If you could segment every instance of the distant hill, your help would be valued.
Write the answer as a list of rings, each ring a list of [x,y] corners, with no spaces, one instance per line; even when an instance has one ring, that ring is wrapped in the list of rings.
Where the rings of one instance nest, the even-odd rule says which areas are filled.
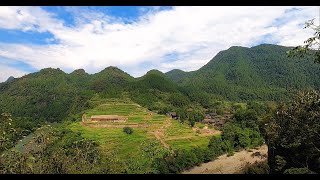
[[[203,92],[216,95],[229,100],[278,100],[288,98],[290,93],[301,89],[310,88],[320,88],[320,64],[313,64],[313,60],[306,58],[288,58],[286,52],[291,48],[277,45],[264,44],[250,48],[234,46],[224,51],[219,52],[211,61],[197,71],[187,72],[176,70],[166,73],[168,77],[183,87],[197,89]]]
[[[177,91],[178,86],[169,78],[163,73],[157,70],[150,70],[143,76],[137,79],[138,86],[143,86],[146,88],[150,89],[155,89],[166,92],[173,92]]]
[[[10,82],[15,79],[13,76],[11,76],[4,82]]]
[[[187,78],[191,76],[192,76],[192,72],[186,72],[178,69],[174,69],[170,71],[169,71],[166,73],[165,74],[171,79],[175,82],[178,83],[180,83]]]
[[[166,103],[170,94],[174,92],[179,93],[177,84],[160,71],[152,70],[142,77],[136,79],[125,72],[116,67],[108,67],[97,74],[87,74],[83,69],[76,70],[68,74],[59,69],[49,68],[43,69],[38,72],[29,74],[20,78],[16,79],[10,83],[0,83],[0,112],[9,112],[18,117],[30,117],[38,119],[43,119],[50,122],[62,121],[66,118],[73,114],[78,114],[89,106],[88,101],[98,93],[103,98],[119,98],[126,96],[147,107],[154,107],[154,103],[159,102]]]

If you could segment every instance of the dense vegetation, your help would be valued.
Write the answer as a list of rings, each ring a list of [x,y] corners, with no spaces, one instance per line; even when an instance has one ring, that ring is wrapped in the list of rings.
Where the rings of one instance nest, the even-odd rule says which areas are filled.
[[[44,173],[48,174],[57,173],[61,174],[68,173],[91,173],[98,172],[99,168],[101,168],[101,156],[95,142],[82,138],[80,134],[76,134],[61,127],[54,128],[50,126],[43,126],[37,130],[36,136],[29,143],[26,152],[20,152],[15,149],[11,149],[3,153],[0,159],[0,173],[37,173],[35,174]]]
[[[179,173],[185,170],[200,164],[206,162],[213,160],[219,156],[225,153],[231,155],[236,151],[243,149],[251,148],[259,146],[263,144],[263,138],[260,134],[259,129],[259,118],[256,111],[249,106],[249,109],[245,108],[237,111],[237,113],[233,116],[232,121],[230,121],[223,127],[221,136],[213,136],[210,141],[207,147],[203,148],[194,148],[190,150],[178,150],[172,154],[168,154],[162,158],[161,158],[156,161],[160,173]]]
[[[270,169],[272,173],[287,173],[308,172],[313,172],[320,173],[320,164],[319,160],[320,156],[320,138],[319,134],[320,130],[320,96],[319,92],[313,91],[307,91],[299,94],[291,104],[279,106],[276,112],[272,114],[268,127],[267,132],[269,152],[269,161]]]
[[[166,73],[169,77],[183,87],[188,89],[195,94],[203,94],[204,91],[206,96],[237,101],[258,100],[289,100],[292,95],[298,91],[309,87],[316,88],[320,88],[320,83],[318,80],[320,73],[320,67],[312,62],[310,57],[294,58],[287,57],[286,52],[291,48],[281,46],[264,44],[250,48],[242,47],[232,47],[227,50],[219,52],[210,62],[198,70],[189,73],[175,70]]]
[[[247,167],[247,173],[269,172],[274,173],[319,173],[320,166],[319,161],[319,126],[320,99],[319,92],[311,91],[300,94],[291,104],[287,102],[298,91],[308,88],[320,89],[320,66],[310,61],[310,57],[304,57],[289,59],[286,54],[288,47],[269,45],[260,45],[252,48],[234,47],[219,53],[205,66],[194,72],[185,72],[178,70],[174,70],[165,74],[156,70],[152,70],[140,78],[135,78],[115,67],[109,67],[98,73],[90,75],[83,70],[77,70],[69,74],[57,69],[47,68],[20,78],[11,78],[5,82],[0,84],[0,154],[0,173],[178,173],[201,163],[209,161],[225,153],[232,155],[234,151],[259,146],[266,140],[269,147],[268,167],[263,164],[257,164],[257,167]],[[206,146],[183,149],[175,149],[171,152],[164,148],[157,142],[146,141],[137,152],[144,154],[141,161],[135,162],[130,158],[125,162],[120,161],[116,153],[103,150],[100,143],[85,137],[82,131],[73,131],[67,128],[74,125],[69,121],[79,121],[83,112],[96,107],[95,101],[112,98],[129,99],[151,110],[161,114],[173,111],[177,113],[179,117],[170,131],[182,133],[181,126],[186,123],[193,127],[205,117],[205,110],[209,111],[213,110],[222,115],[225,110],[232,111],[235,115],[221,128],[222,136],[212,136]],[[27,146],[27,152],[20,152],[15,147],[18,141],[31,133],[34,136]],[[128,138],[137,138],[143,131],[125,128],[119,131]],[[279,107],[274,101],[285,101]],[[49,125],[58,121],[54,126]]]

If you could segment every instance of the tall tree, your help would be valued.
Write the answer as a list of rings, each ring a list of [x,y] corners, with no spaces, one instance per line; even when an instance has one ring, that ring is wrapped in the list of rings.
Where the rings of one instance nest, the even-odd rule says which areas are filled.
[[[301,172],[291,169],[307,169],[320,174],[320,93],[315,90],[301,92],[289,106],[281,105],[273,115],[267,129],[267,141],[269,149],[268,155],[271,173]]]

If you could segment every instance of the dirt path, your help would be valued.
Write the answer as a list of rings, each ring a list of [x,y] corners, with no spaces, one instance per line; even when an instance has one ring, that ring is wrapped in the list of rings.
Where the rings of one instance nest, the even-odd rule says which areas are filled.
[[[168,117],[165,121],[163,126],[158,129],[154,132],[153,133],[155,136],[161,143],[165,148],[169,149],[170,147],[164,140],[164,135],[165,129],[166,129],[172,125],[171,119],[169,118]]]
[[[164,139],[160,137],[159,132],[155,132],[154,134],[155,136],[161,143],[165,148],[169,149],[171,147],[163,140]]]
[[[258,150],[252,149],[252,153],[245,150],[238,152],[236,152],[233,156],[227,157],[227,155],[223,155],[218,157],[216,160],[206,163],[183,172],[182,174],[232,174],[240,172],[241,169],[248,163],[252,164],[256,161],[258,162],[267,160],[266,159],[267,151],[268,149],[266,145],[262,145]],[[260,152],[263,155],[265,155],[265,157],[254,156],[253,158],[252,154],[256,152]]]

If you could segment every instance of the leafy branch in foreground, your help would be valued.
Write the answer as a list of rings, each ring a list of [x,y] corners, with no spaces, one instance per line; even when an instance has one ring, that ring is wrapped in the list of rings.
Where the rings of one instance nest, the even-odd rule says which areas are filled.
[[[287,52],[289,57],[304,57],[308,55],[310,55],[314,57],[315,64],[316,63],[320,63],[320,25],[315,25],[314,23],[314,19],[307,21],[304,28],[310,28],[315,31],[312,37],[308,38],[305,42],[304,40],[304,45],[300,46],[298,46]]]

